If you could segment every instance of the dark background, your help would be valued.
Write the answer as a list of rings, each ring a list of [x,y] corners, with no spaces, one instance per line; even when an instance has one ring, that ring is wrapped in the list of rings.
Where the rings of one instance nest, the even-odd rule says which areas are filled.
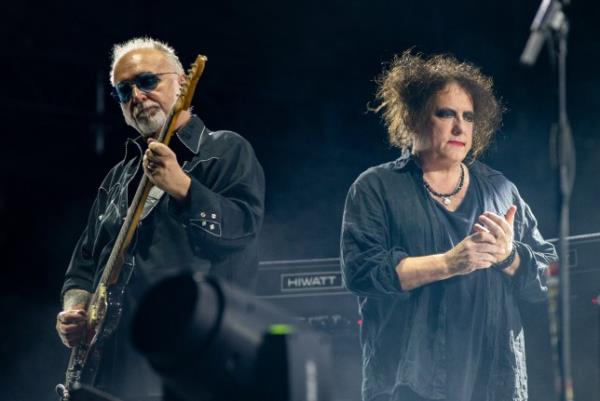
[[[194,101],[195,110],[211,129],[230,129],[239,132],[253,144],[267,177],[267,208],[260,249],[262,260],[337,257],[341,216],[347,188],[363,169],[396,158],[399,153],[387,145],[385,131],[378,116],[366,111],[375,90],[373,79],[393,55],[411,47],[426,53],[447,52],[480,65],[483,71],[495,78],[497,91],[508,107],[503,126],[483,160],[513,180],[538,217],[542,233],[548,238],[557,236],[557,203],[555,174],[549,161],[548,132],[556,116],[556,75],[545,49],[533,69],[518,64],[539,0],[388,1],[380,0],[267,1],[145,2],[124,0],[100,2],[44,2],[22,1],[3,6],[2,91],[0,97],[3,126],[0,175],[1,318],[0,355],[0,399],[6,401],[53,400],[52,386],[62,378],[67,356],[53,330],[62,276],[100,181],[109,168],[121,158],[124,138],[136,134],[123,123],[117,104],[105,93],[105,114],[96,115],[97,85],[107,94],[111,44],[146,34],[166,41],[176,48],[185,67],[201,52],[209,58]],[[600,232],[599,187],[600,148],[599,5],[595,0],[574,0],[567,10],[571,25],[568,64],[568,104],[578,158],[576,183],[572,204],[572,234]],[[530,359],[531,391],[536,394],[549,394],[552,378],[537,372]]]

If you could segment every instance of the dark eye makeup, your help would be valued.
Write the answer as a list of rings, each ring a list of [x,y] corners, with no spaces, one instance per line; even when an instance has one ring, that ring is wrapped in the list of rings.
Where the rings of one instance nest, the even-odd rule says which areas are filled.
[[[454,110],[447,108],[440,108],[435,111],[435,116],[441,118],[451,118],[456,116],[456,114]]]
[[[435,111],[435,116],[439,118],[452,118],[456,117],[457,113],[453,110],[449,108],[440,108]],[[468,122],[473,122],[474,120],[474,113],[472,112],[464,112],[463,115],[463,119]]]

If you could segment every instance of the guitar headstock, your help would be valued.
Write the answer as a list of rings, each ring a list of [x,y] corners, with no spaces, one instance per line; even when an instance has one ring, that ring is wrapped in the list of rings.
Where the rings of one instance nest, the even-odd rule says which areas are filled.
[[[176,112],[188,109],[191,105],[191,104],[199,78],[200,78],[204,70],[207,57],[203,55],[198,55],[193,63],[187,71],[186,80],[181,86],[178,98],[174,108],[175,113]]]

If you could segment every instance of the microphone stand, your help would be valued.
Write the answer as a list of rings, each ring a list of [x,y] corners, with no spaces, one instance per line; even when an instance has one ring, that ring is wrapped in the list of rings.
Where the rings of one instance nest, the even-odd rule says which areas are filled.
[[[556,289],[556,278],[550,277],[549,305],[551,341],[556,365],[556,383],[560,401],[573,401],[574,397],[571,367],[570,307],[569,244],[567,238],[569,234],[569,208],[575,173],[575,153],[570,126],[568,120],[566,102],[566,67],[567,43],[569,28],[568,20],[562,10],[563,5],[567,5],[570,0],[543,0],[531,26],[531,33],[525,48],[521,56],[521,62],[526,65],[533,65],[545,40],[548,39],[551,47],[553,39],[558,41],[558,51],[556,55],[558,60],[558,110],[559,114],[558,131],[554,126],[551,135],[551,142],[555,147],[552,151],[557,158],[558,164],[558,186],[560,203],[559,210],[559,283],[558,295]],[[559,313],[559,320],[556,315],[557,304]]]

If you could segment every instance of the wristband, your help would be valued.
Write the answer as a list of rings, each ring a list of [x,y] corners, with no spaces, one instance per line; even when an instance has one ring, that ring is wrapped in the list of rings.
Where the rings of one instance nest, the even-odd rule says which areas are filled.
[[[502,261],[495,264],[492,267],[498,270],[503,270],[507,268],[512,265],[516,256],[517,252],[515,244],[513,244],[513,248],[511,252],[507,258]]]

